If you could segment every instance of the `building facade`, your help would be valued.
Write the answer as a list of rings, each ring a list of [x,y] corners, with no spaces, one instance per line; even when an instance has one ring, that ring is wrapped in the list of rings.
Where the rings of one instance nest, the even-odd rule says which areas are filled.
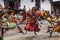
[[[20,7],[18,8],[23,9],[24,5],[26,5],[26,10],[28,10],[31,9],[33,7],[36,6],[36,3],[38,4],[36,1],[36,0],[33,0],[33,2],[31,0],[20,0]],[[43,2],[40,0],[40,3],[39,6],[41,7],[39,9],[42,10],[43,9],[49,11],[51,15],[51,4],[49,0],[46,0]],[[0,4],[2,4],[4,8],[4,0],[0,0]],[[57,0],[53,0],[53,1],[57,1]],[[59,0],[58,1],[59,1]]]

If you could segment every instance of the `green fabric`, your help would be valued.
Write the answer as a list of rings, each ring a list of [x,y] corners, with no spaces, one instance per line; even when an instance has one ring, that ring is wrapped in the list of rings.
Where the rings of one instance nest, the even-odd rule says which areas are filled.
[[[7,18],[3,18],[2,22],[3,20],[3,22],[7,21]]]
[[[4,39],[3,37],[3,40],[7,40],[9,39],[5,37]]]
[[[11,22],[13,23],[9,23],[8,27],[11,28],[15,27],[15,23]]]

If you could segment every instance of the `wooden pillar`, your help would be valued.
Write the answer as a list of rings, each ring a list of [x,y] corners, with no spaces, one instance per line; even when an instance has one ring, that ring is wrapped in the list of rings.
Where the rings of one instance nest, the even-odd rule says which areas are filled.
[[[21,7],[21,0],[19,0],[19,5],[20,3],[19,7],[20,5]]]
[[[30,1],[33,2],[33,0]]]
[[[35,0],[35,6],[39,7],[38,8],[39,10],[40,6],[40,0]]]
[[[43,3],[45,0],[42,0]]]
[[[17,0],[4,0],[4,5],[6,8],[6,3],[10,1],[16,2],[15,1]],[[18,0],[19,5],[20,7],[21,1],[21,0]]]
[[[6,8],[6,4],[7,0],[4,0],[4,5]]]
[[[19,6],[21,6],[21,0],[14,0],[19,2]]]

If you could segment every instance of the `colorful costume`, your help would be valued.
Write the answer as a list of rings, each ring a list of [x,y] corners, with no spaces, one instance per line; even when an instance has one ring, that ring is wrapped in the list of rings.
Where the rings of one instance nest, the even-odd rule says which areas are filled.
[[[42,15],[41,11],[37,11],[38,16],[42,16]]]
[[[12,19],[12,22],[16,23],[18,22],[14,19]]]
[[[27,12],[23,12],[23,18],[21,22],[25,21],[26,20],[26,16],[27,18],[30,14],[28,10]]]
[[[45,11],[41,11],[41,15],[44,20],[47,16],[47,13]]]
[[[37,24],[35,19],[30,17],[29,17],[27,21],[27,25],[25,26],[25,30],[32,31],[39,32],[40,30],[41,29],[37,26],[39,25]]]
[[[56,32],[60,32],[60,21],[59,21],[55,23],[57,23],[57,24],[53,31]]]

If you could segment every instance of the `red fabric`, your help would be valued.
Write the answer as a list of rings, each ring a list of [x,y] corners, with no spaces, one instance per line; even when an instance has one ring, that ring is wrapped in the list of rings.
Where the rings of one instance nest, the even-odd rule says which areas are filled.
[[[22,14],[23,18],[21,22],[25,21],[26,17],[26,12],[23,12],[23,16]]]
[[[39,32],[40,31],[40,27],[39,29],[38,24],[34,24],[32,25],[29,23],[25,26],[25,30],[32,31]]]
[[[17,19],[20,20],[20,18]]]
[[[39,11],[36,13],[40,16],[42,16],[42,15],[41,11]]]
[[[25,25],[25,30],[32,31],[39,32],[40,30],[40,28],[39,28],[37,23],[35,22],[36,23],[31,23],[31,20],[33,19],[29,20],[26,26]]]
[[[14,19],[12,19],[12,23],[13,22],[17,24],[17,21]]]
[[[10,15],[6,14],[7,17]]]
[[[23,18],[22,22],[26,20],[26,16],[27,18],[30,14],[31,13],[24,12],[23,14]]]

